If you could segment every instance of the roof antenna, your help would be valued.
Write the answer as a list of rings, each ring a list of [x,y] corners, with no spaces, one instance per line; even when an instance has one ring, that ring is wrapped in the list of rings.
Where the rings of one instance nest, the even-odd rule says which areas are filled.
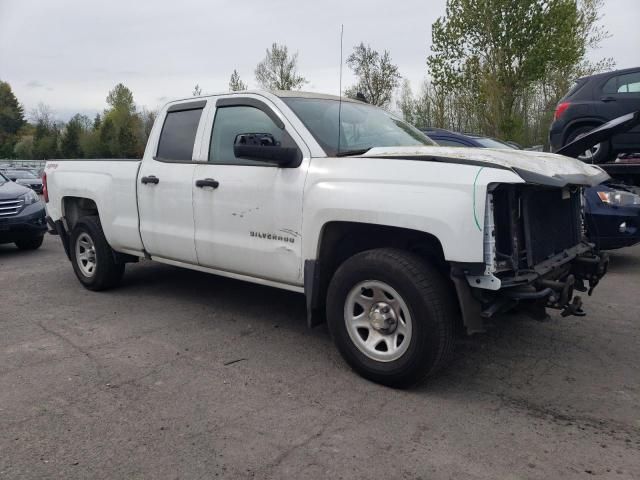
[[[340,57],[339,90],[339,99],[338,122],[338,138],[337,153],[340,154],[341,138],[341,116],[342,94],[342,79],[343,57],[343,38],[344,26],[345,25],[341,24],[340,45]]]

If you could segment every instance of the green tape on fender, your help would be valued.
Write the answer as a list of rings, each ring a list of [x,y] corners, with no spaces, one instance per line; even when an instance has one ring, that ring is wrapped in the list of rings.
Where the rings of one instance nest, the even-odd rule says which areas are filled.
[[[478,178],[480,174],[485,167],[480,167],[475,177],[473,184],[473,215],[475,223],[479,231],[482,231],[482,228],[479,222],[477,217],[476,206],[476,186]]]

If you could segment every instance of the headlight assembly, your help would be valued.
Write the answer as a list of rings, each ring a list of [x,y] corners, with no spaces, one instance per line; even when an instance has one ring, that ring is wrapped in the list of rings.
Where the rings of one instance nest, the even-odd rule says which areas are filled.
[[[25,206],[27,206],[36,203],[40,200],[38,195],[32,190],[30,190],[22,196],[24,198],[24,202]]]
[[[597,191],[598,196],[602,202],[608,205],[617,206],[629,206],[640,205],[640,196],[633,193],[629,192],[615,190],[613,191]]]

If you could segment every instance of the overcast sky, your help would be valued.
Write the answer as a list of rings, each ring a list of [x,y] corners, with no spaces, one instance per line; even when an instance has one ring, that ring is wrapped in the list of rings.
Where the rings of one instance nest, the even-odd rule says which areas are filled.
[[[304,89],[337,94],[339,90],[340,23],[344,24],[345,59],[355,44],[363,41],[378,50],[388,49],[401,74],[410,80],[415,91],[426,74],[426,59],[431,41],[431,23],[445,11],[445,0],[325,0],[321,1],[289,0],[211,0],[105,0],[0,0],[0,79],[9,82],[27,113],[41,102],[49,105],[57,116],[65,120],[76,111],[93,114],[104,109],[107,92],[120,81],[130,88],[138,105],[154,109],[170,99],[189,96],[197,82],[205,93],[226,91],[230,74],[235,67],[249,87],[256,87],[253,70],[273,41],[299,52],[299,71],[310,81]],[[612,35],[591,58],[612,56],[619,68],[640,66],[640,0],[605,0],[603,23]],[[346,88],[354,80],[345,66],[343,83]]]

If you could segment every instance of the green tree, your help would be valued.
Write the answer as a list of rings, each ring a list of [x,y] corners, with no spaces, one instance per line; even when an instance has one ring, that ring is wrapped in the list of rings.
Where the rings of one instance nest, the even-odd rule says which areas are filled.
[[[257,66],[255,70],[256,80],[261,87],[270,90],[293,90],[300,89],[307,82],[306,79],[297,73],[298,52],[290,56],[286,45],[280,46],[276,43],[273,43],[271,49],[267,49],[265,57]]]
[[[416,101],[414,98],[410,83],[408,79],[404,79],[400,92],[399,98],[397,100],[397,107],[400,111],[404,120],[411,124],[415,124],[416,116]]]
[[[106,99],[107,103],[114,110],[122,111],[131,114],[135,113],[136,110],[132,92],[125,86],[121,83],[119,83],[109,92]]]
[[[58,146],[61,128],[60,124],[55,121],[52,111],[47,105],[40,103],[37,108],[32,111],[31,115],[32,119],[35,123],[34,137],[33,142],[33,154],[35,159],[44,159],[59,158],[59,153]]]
[[[584,60],[587,49],[596,46],[606,33],[597,27],[597,12],[602,0],[447,0],[446,15],[438,19],[432,26],[432,53],[427,60],[435,87],[455,93],[455,99],[449,98],[451,108],[458,113],[466,109],[466,114],[478,119],[478,124],[483,132],[500,138],[523,141],[527,127],[526,98],[555,72],[570,75]]]
[[[157,118],[157,111],[153,110],[149,110],[143,107],[141,114],[140,112],[141,126],[140,139],[141,145],[145,145],[150,134],[156,118]]]
[[[139,153],[139,143],[137,134],[139,117],[135,116],[128,116],[123,124],[119,125],[117,141],[118,141],[118,156],[123,158],[136,157]]]
[[[32,134],[27,136],[21,136],[19,141],[15,145],[14,150],[14,154],[15,158],[22,159],[34,159],[34,140]]]
[[[390,54],[386,49],[382,54],[361,43],[354,48],[354,52],[348,57],[346,62],[358,79],[357,84],[345,90],[345,95],[352,98],[357,98],[357,93],[362,93],[370,104],[384,107],[388,106],[391,101],[394,91],[399,85],[401,77],[397,66],[391,62]]]
[[[419,128],[425,128],[433,126],[433,106],[432,95],[433,91],[430,83],[425,80],[422,85],[421,90],[414,102],[414,125]]]
[[[202,95],[202,91],[201,87],[197,84],[196,84],[192,92],[192,96],[198,96]]]
[[[98,155],[104,158],[110,158],[117,155],[119,150],[116,142],[117,134],[116,128],[113,121],[110,117],[106,117],[103,121],[99,133],[99,142]]]
[[[246,84],[242,81],[237,70],[234,69],[234,70],[230,78],[229,85],[229,91],[243,91],[248,89]]]
[[[70,119],[65,128],[61,138],[60,147],[61,153],[64,158],[79,158],[83,156],[80,141],[81,136],[85,128],[86,123],[82,115],[77,114]]]
[[[102,156],[120,158],[141,156],[144,148],[142,131],[143,123],[136,108],[132,92],[122,84],[118,84],[108,93],[107,102],[110,107],[104,111],[99,138],[99,150]]]
[[[5,157],[13,157],[14,146],[18,140],[17,133],[26,123],[24,117],[24,112],[22,107],[19,103],[10,86],[7,82],[0,81],[0,158]]]

